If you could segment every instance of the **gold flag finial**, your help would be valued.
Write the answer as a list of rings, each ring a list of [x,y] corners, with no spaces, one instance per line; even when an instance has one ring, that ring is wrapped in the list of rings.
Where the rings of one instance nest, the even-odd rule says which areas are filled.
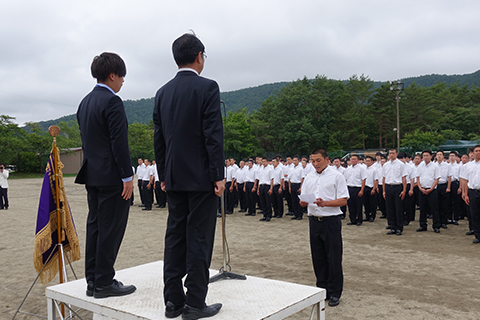
[[[57,125],[53,125],[49,127],[48,131],[50,135],[54,137],[58,136],[60,132],[60,128]]]

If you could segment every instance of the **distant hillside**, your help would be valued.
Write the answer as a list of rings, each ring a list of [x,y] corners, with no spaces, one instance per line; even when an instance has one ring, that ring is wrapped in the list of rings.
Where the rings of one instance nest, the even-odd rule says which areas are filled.
[[[245,107],[249,113],[261,107],[261,103],[275,91],[280,91],[289,82],[279,82],[277,83],[265,84],[259,86],[221,93],[221,100],[225,102],[227,112],[231,110],[235,112]],[[437,82],[443,82],[448,85],[452,85],[456,82],[461,85],[474,86],[480,86],[480,70],[473,73],[461,75],[440,75],[436,74],[405,78],[400,80],[408,87],[413,82],[420,86],[429,87],[433,85]],[[132,100],[125,100],[124,103],[127,117],[129,124],[136,123],[148,124],[152,119],[152,115],[154,103],[154,97],[148,99]],[[62,121],[68,121],[76,119],[74,114],[52,120],[39,122],[39,125],[46,130],[50,125],[57,124]],[[374,88],[378,87],[384,82],[375,81]]]
[[[412,77],[401,79],[401,80],[407,88],[411,83],[415,82],[415,84],[419,86],[428,87],[433,86],[437,82],[443,82],[447,85],[452,85],[456,83],[462,86],[466,85],[469,86],[475,85],[476,86],[480,86],[480,70],[473,73],[461,75],[443,75],[435,74]]]

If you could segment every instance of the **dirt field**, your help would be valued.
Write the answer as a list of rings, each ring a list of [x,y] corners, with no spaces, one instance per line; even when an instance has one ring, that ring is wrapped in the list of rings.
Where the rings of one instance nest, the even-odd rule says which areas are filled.
[[[386,236],[386,220],[377,220],[372,223],[365,223],[361,226],[347,226],[345,220],[343,229],[344,249],[343,260],[345,283],[340,305],[334,308],[326,307],[326,319],[480,319],[480,245],[472,244],[473,237],[465,235],[468,221],[462,220],[458,226],[450,226],[437,235],[431,230],[416,234],[417,222],[406,227],[402,236]],[[259,216],[247,217],[237,211],[227,217],[227,236],[230,246],[232,271],[249,275],[311,285],[315,284],[309,249],[308,234],[308,220],[292,221],[287,217],[266,222],[258,222]],[[0,211],[0,280],[0,319],[11,319],[36,275],[33,265],[33,244],[41,179],[9,180],[10,209]],[[116,264],[117,270],[163,259],[163,243],[167,213],[167,209],[154,209],[148,213],[135,206],[131,207],[129,224]],[[67,196],[73,213],[83,252],[87,206],[85,188],[73,183],[74,178],[65,178]],[[46,316],[45,286],[37,282],[21,310]],[[218,223],[212,268],[216,269],[222,267],[221,236],[220,222]],[[73,264],[77,276],[83,279],[83,259]],[[294,315],[288,319],[309,319],[310,309]],[[28,315],[18,315],[15,319],[38,319]],[[85,319],[91,319],[92,315],[85,311],[79,314]],[[51,284],[59,283],[57,278]],[[139,199],[136,189],[135,198]]]

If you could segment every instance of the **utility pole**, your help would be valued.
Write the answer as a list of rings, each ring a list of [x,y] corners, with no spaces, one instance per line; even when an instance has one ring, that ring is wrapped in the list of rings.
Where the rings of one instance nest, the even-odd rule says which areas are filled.
[[[397,134],[397,152],[401,151],[400,150],[400,132],[399,109],[399,105],[400,95],[404,90],[404,83],[402,83],[398,81],[393,81],[392,80],[390,89],[393,91],[396,91],[396,99],[397,119],[397,126],[396,130]]]

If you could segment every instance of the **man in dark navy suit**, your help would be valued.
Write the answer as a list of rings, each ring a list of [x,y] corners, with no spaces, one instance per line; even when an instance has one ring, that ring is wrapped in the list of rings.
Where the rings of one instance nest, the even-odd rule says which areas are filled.
[[[87,221],[85,261],[85,272],[87,283],[87,296],[93,296],[97,298],[105,298],[111,296],[120,296],[132,293],[136,289],[134,285],[125,286],[120,282],[114,279],[115,272],[114,265],[117,255],[126,227],[133,188],[133,174],[128,145],[128,126],[122,99],[116,95],[122,86],[126,72],[124,61],[117,55],[113,53],[103,53],[94,58],[91,67],[92,76],[97,79],[97,84],[92,91],[80,103],[77,113],[77,118],[81,135],[84,161],[75,182],[86,185],[89,210]]]
[[[218,197],[224,192],[224,169],[223,136],[219,88],[216,82],[200,76],[206,58],[204,44],[193,34],[184,34],[173,42],[172,49],[174,58],[179,69],[175,77],[157,91],[153,116],[155,126],[154,141],[158,173],[162,189],[166,189],[169,213],[165,238],[164,263],[164,286],[165,316],[170,319],[182,314],[183,319],[196,319],[215,315],[220,309],[222,305],[218,303],[209,306],[205,304],[209,280],[209,269],[213,248]],[[185,275],[186,295],[183,288],[182,279]]]

